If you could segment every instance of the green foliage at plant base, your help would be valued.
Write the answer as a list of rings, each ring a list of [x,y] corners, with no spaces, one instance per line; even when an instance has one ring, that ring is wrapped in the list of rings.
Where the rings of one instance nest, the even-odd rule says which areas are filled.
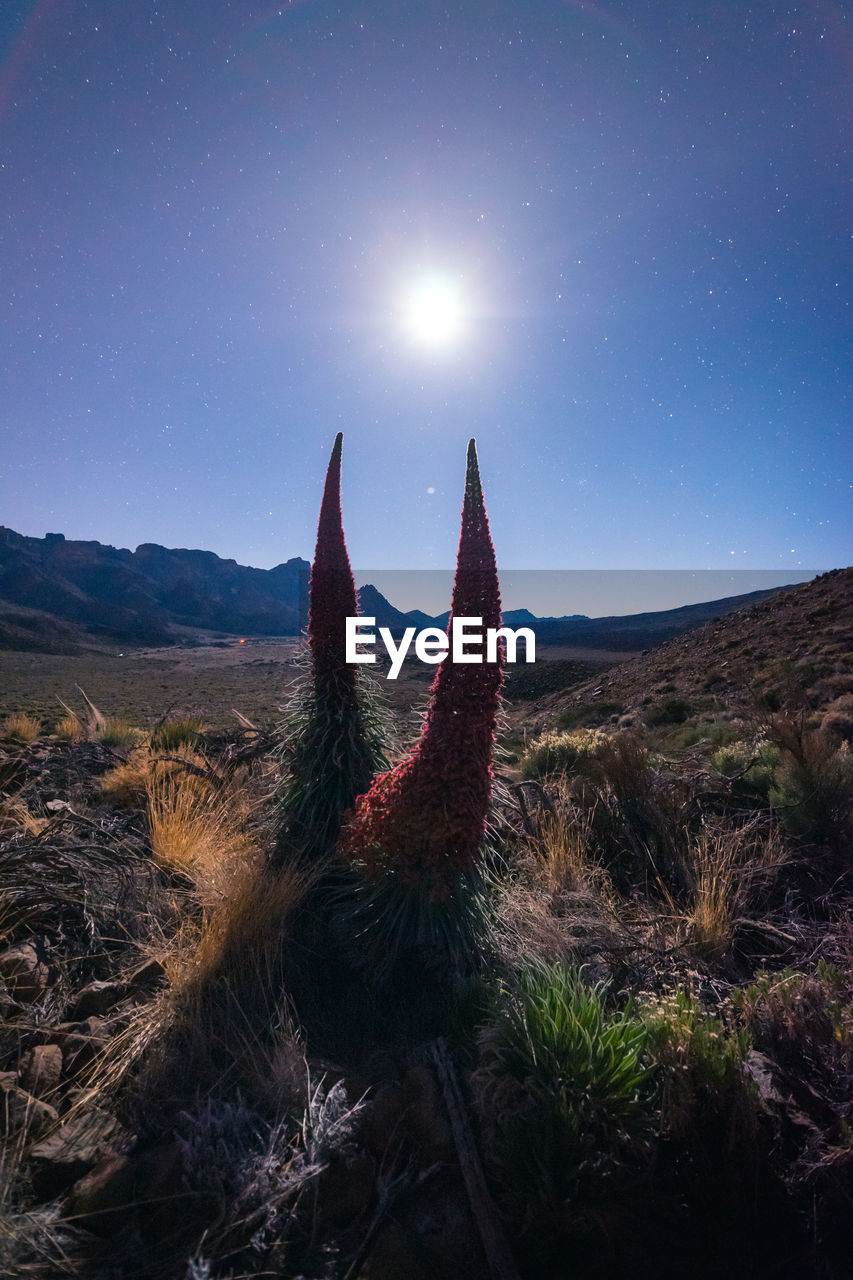
[[[388,714],[373,680],[359,671],[355,693],[338,700],[319,693],[311,676],[307,673],[295,681],[279,731],[284,747],[284,777],[279,796],[280,824],[274,860],[281,866],[307,858],[311,863],[331,857],[339,835],[342,815],[352,808],[357,796],[366,791],[375,775],[389,768],[384,748],[389,735]]]
[[[569,1225],[581,1201],[600,1194],[603,1181],[632,1155],[643,1149],[650,1132],[654,1109],[652,1082],[644,1057],[648,1031],[631,1010],[607,1010],[603,985],[586,986],[578,972],[560,965],[530,969],[520,976],[517,991],[507,993],[500,1009],[479,1035],[480,1065],[475,1075],[477,1099],[490,1151],[490,1168],[500,1187],[503,1207],[521,1230],[559,1232]]]

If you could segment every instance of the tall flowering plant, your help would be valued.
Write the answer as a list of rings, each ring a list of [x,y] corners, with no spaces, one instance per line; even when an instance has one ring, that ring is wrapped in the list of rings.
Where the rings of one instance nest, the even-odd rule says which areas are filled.
[[[297,685],[286,711],[283,733],[288,759],[287,776],[280,799],[280,824],[272,861],[279,866],[298,859],[323,860],[333,852],[340,828],[341,816],[367,787],[378,769],[388,766],[383,750],[384,722],[372,691],[354,666],[345,662],[345,618],[358,614],[358,600],[343,532],[340,491],[343,434],[337,434],[327,469],[310,580],[308,637],[311,673]]]
[[[478,854],[483,844],[492,784],[492,759],[503,672],[503,652],[499,649],[496,661],[457,665],[448,657],[438,669],[420,739],[407,760],[377,778],[368,792],[360,798],[339,839],[339,853],[358,868],[365,883],[364,933],[383,940],[388,958],[405,949],[435,950],[467,943],[478,914]],[[496,563],[481,485],[474,439],[468,445],[462,521],[449,628],[454,617],[480,617],[484,628],[500,626],[501,606]]]
[[[308,635],[314,688],[317,698],[354,702],[356,693],[356,667],[345,662],[345,619],[358,613],[358,599],[345,541],[342,520],[340,492],[343,433],[337,433],[327,470],[319,517],[315,550],[310,579]]]

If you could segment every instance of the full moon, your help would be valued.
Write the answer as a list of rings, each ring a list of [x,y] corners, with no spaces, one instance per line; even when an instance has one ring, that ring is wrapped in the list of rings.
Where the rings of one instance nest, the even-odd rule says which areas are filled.
[[[408,333],[417,343],[433,347],[447,347],[461,337],[465,326],[465,314],[463,300],[459,287],[450,279],[431,277],[420,282],[410,293],[405,308],[405,322]]]

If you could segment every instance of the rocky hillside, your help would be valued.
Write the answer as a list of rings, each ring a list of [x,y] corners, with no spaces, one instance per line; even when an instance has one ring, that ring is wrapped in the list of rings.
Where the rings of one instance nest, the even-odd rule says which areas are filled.
[[[756,604],[721,617],[609,670],[605,674],[542,699],[533,707],[537,724],[590,724],[607,720],[677,723],[697,714],[712,713],[745,702],[753,695],[784,683],[799,688],[830,715],[851,715],[848,705],[853,699],[853,568],[829,572],[805,584],[783,589]]]

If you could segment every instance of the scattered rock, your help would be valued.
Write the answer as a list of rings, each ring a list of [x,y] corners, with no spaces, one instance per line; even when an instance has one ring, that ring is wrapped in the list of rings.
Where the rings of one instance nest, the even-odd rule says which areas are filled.
[[[79,1022],[62,1024],[51,1033],[48,1043],[59,1045],[62,1051],[65,1073],[69,1076],[78,1076],[89,1068],[108,1041],[108,1026],[104,1020],[93,1016]]]
[[[104,1014],[127,995],[127,985],[124,981],[110,980],[96,980],[81,990],[71,1008],[69,1017],[74,1021]]]
[[[107,1157],[81,1178],[76,1181],[70,1191],[66,1205],[67,1212],[74,1217],[85,1218],[85,1228],[96,1233],[111,1232],[120,1226],[122,1216],[133,1207],[136,1193],[136,1180],[134,1163],[130,1157],[124,1154],[115,1154]]]
[[[50,1198],[86,1174],[99,1162],[125,1152],[134,1139],[111,1114],[99,1109],[94,1109],[70,1118],[55,1131],[31,1147],[29,1154],[32,1162],[33,1185],[38,1195],[44,1198]]]
[[[23,944],[16,947],[10,948],[0,953],[0,978],[4,979],[9,993],[19,1002],[30,1004],[37,1000],[45,991],[49,983],[49,967],[40,959],[36,947],[31,944]]]
[[[28,1137],[38,1137],[59,1120],[58,1113],[54,1107],[34,1097],[23,1089],[13,1085],[4,1088],[0,1094],[0,1134],[9,1135],[25,1131]]]
[[[127,985],[134,990],[152,990],[164,984],[167,976],[164,965],[155,958],[151,958],[132,971],[127,978]]]
[[[206,1193],[188,1194],[184,1181],[184,1164],[177,1144],[167,1144],[131,1155],[116,1152],[107,1156],[71,1186],[65,1208],[68,1213],[85,1218],[85,1228],[99,1234],[112,1234],[123,1226],[127,1218],[133,1218],[138,1228],[159,1237],[177,1235],[187,1224],[188,1218],[201,1209],[210,1210],[212,1202]]]
[[[38,1045],[24,1054],[21,1060],[19,1071],[21,1086],[36,1098],[44,1098],[53,1094],[59,1085],[62,1073],[63,1061],[62,1051],[58,1045]]]

